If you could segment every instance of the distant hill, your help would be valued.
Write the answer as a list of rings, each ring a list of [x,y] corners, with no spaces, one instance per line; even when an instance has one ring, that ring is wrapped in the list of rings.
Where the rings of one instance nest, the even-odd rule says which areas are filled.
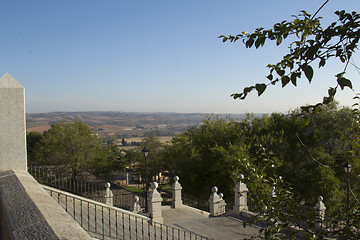
[[[118,137],[137,137],[146,135],[146,133],[152,133],[159,136],[171,136],[183,131],[192,126],[197,126],[204,120],[211,116],[211,114],[195,113],[152,113],[130,112],[116,112],[101,111],[97,112],[63,112],[41,113],[26,114],[27,121],[26,122],[28,132],[33,131],[41,132],[49,129],[51,124],[58,123],[62,121],[72,121],[79,120],[91,127],[101,136],[110,136],[115,135]],[[245,117],[245,114],[232,114],[231,117],[235,119],[241,119]],[[224,118],[230,115],[228,114],[216,114],[220,118]]]

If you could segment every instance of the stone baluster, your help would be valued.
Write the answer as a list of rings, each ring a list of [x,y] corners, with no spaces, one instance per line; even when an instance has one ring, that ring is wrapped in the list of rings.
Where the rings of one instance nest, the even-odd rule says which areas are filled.
[[[325,215],[326,207],[324,203],[323,202],[323,197],[321,196],[318,197],[318,202],[316,203],[315,208],[318,212],[318,215],[319,219],[321,222],[317,223],[317,226],[320,227],[322,226],[322,223],[324,223],[325,219]]]
[[[137,213],[141,212],[141,210],[142,210],[140,205],[139,202],[139,197],[135,195],[134,196],[133,201],[134,201],[130,209],[132,212]]]
[[[179,177],[177,176],[174,177],[174,182],[172,186],[172,204],[173,208],[178,208],[182,206],[183,205],[182,200],[181,192],[182,188],[180,183],[177,181],[179,181]]]
[[[212,189],[212,193],[208,201],[209,201],[210,212],[210,216],[212,217],[217,216],[221,214],[223,213],[220,210],[221,207],[220,206],[226,205],[225,202],[219,194],[217,194],[218,189],[215,185]]]
[[[219,206],[218,204],[219,208],[219,215],[224,214],[225,214],[226,210],[226,203],[224,199],[223,198],[223,194],[221,193],[219,193],[220,200],[219,202]]]
[[[163,220],[161,208],[162,199],[161,194],[157,191],[158,185],[158,183],[156,182],[152,182],[151,185],[152,191],[149,192],[148,200],[149,202],[149,210],[150,217],[152,222],[161,223],[163,223]]]
[[[111,185],[108,181],[105,185],[106,188],[105,193],[105,203],[108,205],[113,206],[113,194],[111,190],[110,189]]]
[[[241,180],[235,185],[234,189],[235,197],[235,201],[233,211],[235,214],[239,214],[244,210],[248,210],[247,199],[248,191],[249,191],[245,183],[244,183],[240,181],[244,179],[244,175],[242,174],[241,174],[237,177]]]

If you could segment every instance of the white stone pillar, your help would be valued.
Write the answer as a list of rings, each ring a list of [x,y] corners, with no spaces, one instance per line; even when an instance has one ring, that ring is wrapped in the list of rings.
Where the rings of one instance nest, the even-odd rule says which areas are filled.
[[[26,141],[25,108],[25,90],[10,74],[6,73],[0,80],[0,170],[10,169],[27,171]]]
[[[218,206],[218,214],[220,215],[225,214],[226,210],[226,203],[224,199],[223,198],[223,194],[221,193],[219,193],[220,200]]]
[[[278,196],[276,194],[276,187],[274,186],[271,187],[270,197],[274,198],[274,197]]]
[[[113,194],[111,190],[110,189],[111,185],[108,181],[105,185],[106,188],[105,193],[105,204],[112,206],[113,206]]]
[[[322,222],[316,224],[318,225],[316,226],[320,227],[324,221],[325,219],[325,215],[326,207],[324,203],[323,202],[323,198],[324,197],[320,196],[318,197],[318,201],[315,206],[315,210],[319,211],[318,212],[318,214],[319,220]]]
[[[240,214],[242,210],[248,210],[247,199],[248,189],[245,183],[244,183],[240,181],[244,179],[244,175],[242,174],[241,174],[237,177],[241,180],[235,185],[234,189],[235,197],[235,201],[233,209],[233,212],[236,214]]]
[[[162,199],[161,194],[157,191],[158,183],[156,182],[152,182],[151,185],[152,191],[149,192],[149,197],[148,195],[149,203],[149,209],[148,209],[150,216],[152,222],[161,223],[162,225],[163,221],[163,220],[161,208]]]
[[[142,210],[140,205],[139,202],[139,197],[135,195],[134,194],[134,199],[132,200],[134,200],[133,204],[130,209],[132,212],[137,213],[138,213]]]
[[[208,201],[209,201],[210,212],[210,216],[212,216],[212,217],[220,215],[219,207],[219,203],[220,203],[222,199],[221,198],[217,193],[218,189],[215,185],[212,189],[212,193]]]
[[[179,181],[179,177],[177,176],[174,177],[174,182],[172,186],[172,204],[173,208],[178,208],[182,206],[183,205],[182,200],[181,192],[182,188],[180,183],[177,181]]]

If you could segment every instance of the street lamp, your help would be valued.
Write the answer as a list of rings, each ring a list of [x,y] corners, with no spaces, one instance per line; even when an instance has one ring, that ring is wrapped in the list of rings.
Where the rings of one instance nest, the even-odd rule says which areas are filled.
[[[149,187],[147,173],[147,158],[149,154],[149,150],[145,147],[142,149],[142,153],[144,157],[145,161],[145,210],[147,213],[148,209],[148,193]]]
[[[350,213],[349,204],[349,195],[350,185],[349,174],[351,171],[352,170],[352,166],[350,165],[348,161],[346,161],[344,165],[344,169],[347,175],[347,208],[346,206],[347,212],[347,227],[349,224],[349,214],[350,216],[349,211]]]

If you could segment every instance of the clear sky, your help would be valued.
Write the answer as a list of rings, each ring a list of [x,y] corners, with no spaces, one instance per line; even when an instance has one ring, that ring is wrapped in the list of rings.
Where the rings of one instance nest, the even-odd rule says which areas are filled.
[[[275,23],[287,19],[303,10],[313,13],[320,7],[325,0],[265,0],[253,1],[231,0],[32,0],[0,0],[0,76],[8,72],[26,88],[26,107],[28,113],[62,111],[108,111],[206,113],[285,112],[305,104],[317,103],[326,95],[328,87],[336,85],[334,75],[342,70],[344,66],[334,65],[325,70],[317,71],[311,85],[304,78],[296,88],[290,85],[282,89],[280,85],[269,88],[259,99],[254,91],[245,101],[233,100],[229,95],[257,82],[266,82],[267,63],[276,63],[287,51],[286,47],[277,47],[273,44],[267,44],[260,50],[247,49],[239,43],[222,43],[218,36],[224,34],[236,34],[246,30],[250,32],[261,26],[269,28]],[[360,12],[360,0],[331,0],[319,14],[324,17],[324,22],[334,21],[337,17],[332,12],[342,9]],[[346,90],[337,95],[341,105],[352,105],[355,94],[360,91],[360,74],[350,66],[347,77],[352,79],[355,91]],[[353,60],[360,67],[360,55],[358,52]]]

